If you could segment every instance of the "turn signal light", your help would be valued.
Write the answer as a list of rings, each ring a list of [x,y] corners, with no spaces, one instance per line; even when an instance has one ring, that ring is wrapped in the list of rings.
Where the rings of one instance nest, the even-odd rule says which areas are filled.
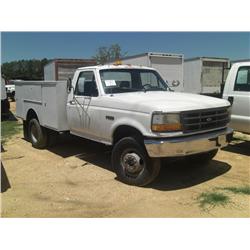
[[[152,127],[152,131],[157,132],[166,132],[175,131],[179,131],[183,128],[182,127],[180,123],[174,123],[172,124],[153,124]]]

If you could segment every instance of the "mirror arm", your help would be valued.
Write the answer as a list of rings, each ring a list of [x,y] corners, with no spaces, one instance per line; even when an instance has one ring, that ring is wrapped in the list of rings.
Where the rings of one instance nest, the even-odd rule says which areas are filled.
[[[73,87],[72,84],[72,80],[73,79],[69,78],[67,80],[67,89],[69,93]]]

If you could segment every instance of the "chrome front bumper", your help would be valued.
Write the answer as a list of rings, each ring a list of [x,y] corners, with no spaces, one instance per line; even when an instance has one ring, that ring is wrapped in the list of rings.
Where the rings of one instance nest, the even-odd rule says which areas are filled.
[[[226,147],[232,139],[233,130],[230,128],[225,128],[227,129],[216,131],[210,132],[202,134],[186,136],[181,137],[158,139],[144,139],[144,143],[149,156],[152,157],[173,157],[182,156],[201,153],[203,152],[207,152],[214,149]]]

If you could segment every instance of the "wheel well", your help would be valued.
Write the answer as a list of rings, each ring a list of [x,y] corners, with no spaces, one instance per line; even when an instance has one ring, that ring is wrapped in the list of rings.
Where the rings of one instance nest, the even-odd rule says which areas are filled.
[[[113,145],[118,141],[123,138],[126,137],[130,136],[134,136],[138,139],[142,141],[143,140],[143,136],[141,132],[137,129],[131,126],[126,125],[122,125],[118,127],[117,127],[114,132],[113,135]]]
[[[27,114],[26,120],[28,123],[31,119],[36,118],[39,122],[39,120],[36,113],[33,109],[30,109]]]

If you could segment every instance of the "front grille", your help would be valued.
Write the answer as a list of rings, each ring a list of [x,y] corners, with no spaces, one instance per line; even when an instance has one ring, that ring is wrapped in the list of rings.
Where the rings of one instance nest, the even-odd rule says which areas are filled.
[[[229,112],[228,107],[225,108],[209,109],[194,111],[181,112],[181,121],[184,133],[188,133],[193,132],[207,130],[218,128],[225,127],[226,125],[230,120],[230,116]]]

